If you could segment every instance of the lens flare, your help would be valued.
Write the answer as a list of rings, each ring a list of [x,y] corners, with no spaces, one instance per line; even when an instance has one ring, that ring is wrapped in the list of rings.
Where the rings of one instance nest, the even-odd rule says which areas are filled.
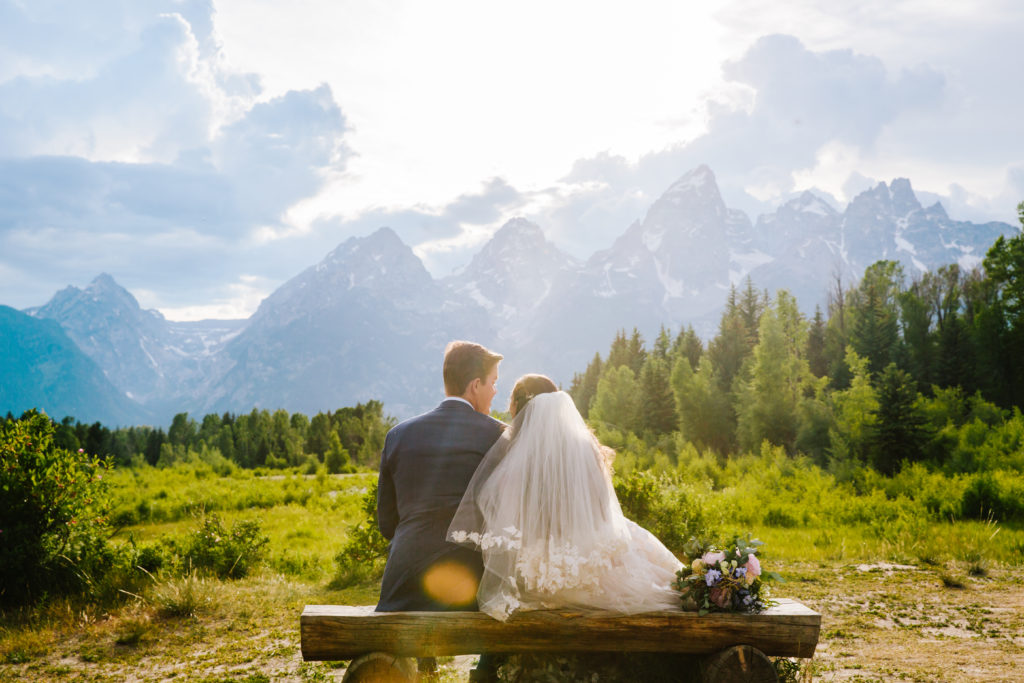
[[[423,587],[426,594],[439,603],[453,607],[461,607],[470,605],[475,599],[478,585],[476,577],[468,568],[456,562],[449,561],[436,564],[426,571],[423,578]]]

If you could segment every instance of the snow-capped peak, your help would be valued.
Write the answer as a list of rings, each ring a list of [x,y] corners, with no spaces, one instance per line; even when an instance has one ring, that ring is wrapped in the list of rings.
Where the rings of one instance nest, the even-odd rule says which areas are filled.
[[[696,192],[702,193],[707,190],[718,192],[717,184],[714,174],[708,166],[702,164],[684,175],[666,190],[661,198],[670,198]]]

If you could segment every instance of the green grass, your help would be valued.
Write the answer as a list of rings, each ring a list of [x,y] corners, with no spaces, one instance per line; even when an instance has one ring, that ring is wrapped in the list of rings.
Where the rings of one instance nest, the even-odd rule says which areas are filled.
[[[764,553],[767,558],[793,562],[838,562],[856,563],[884,561],[927,566],[943,566],[956,563],[983,568],[988,563],[1019,567],[1024,563],[1019,544],[1024,543],[1024,530],[997,526],[977,521],[957,522],[933,522],[889,535],[879,534],[876,527],[867,525],[832,527],[789,528],[785,527],[757,526],[747,529],[765,543]]]
[[[374,604],[380,587],[376,579],[333,591],[329,586],[336,569],[334,561],[351,527],[363,520],[360,500],[374,473],[332,477],[258,477],[236,471],[228,477],[199,472],[190,464],[162,470],[153,468],[113,473],[114,493],[125,509],[163,489],[167,515],[156,521],[138,521],[120,530],[113,541],[144,546],[167,538],[182,541],[199,526],[210,496],[223,495],[218,513],[227,529],[240,519],[255,519],[269,540],[265,562],[244,579],[223,581],[189,572],[185,567],[156,571],[118,604],[97,604],[71,599],[51,600],[31,610],[5,615],[0,624],[0,680],[112,680],[140,671],[138,680],[256,680],[332,680],[337,672],[328,665],[303,663],[298,652],[298,616],[305,604]],[[718,533],[749,532],[764,541],[764,568],[780,572],[788,582],[773,588],[774,596],[798,598],[824,614],[823,641],[832,645],[804,669],[816,677],[869,680],[907,669],[922,681],[940,668],[947,646],[980,654],[990,675],[1002,657],[1024,655],[1005,635],[1024,629],[1024,620],[1006,606],[1020,580],[1024,557],[1024,531],[1013,524],[939,519],[909,498],[891,498],[876,489],[861,495],[815,472],[807,475],[772,458],[751,459],[736,465],[713,486],[685,479]],[[908,648],[935,653],[935,661],[903,661]],[[440,680],[458,680],[465,675],[445,669]],[[245,500],[261,501],[258,506],[243,507]],[[965,637],[978,639],[968,648]]]

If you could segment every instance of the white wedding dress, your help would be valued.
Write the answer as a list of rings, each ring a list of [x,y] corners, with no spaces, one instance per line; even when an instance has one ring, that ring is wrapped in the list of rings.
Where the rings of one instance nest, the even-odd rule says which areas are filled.
[[[480,549],[485,567],[477,595],[479,610],[505,621],[514,611],[563,607],[600,609],[632,613],[679,608],[679,594],[669,587],[682,563],[650,533],[623,516],[601,448],[565,391],[536,395],[516,417],[511,426],[484,458],[475,474],[448,531],[448,540]]]

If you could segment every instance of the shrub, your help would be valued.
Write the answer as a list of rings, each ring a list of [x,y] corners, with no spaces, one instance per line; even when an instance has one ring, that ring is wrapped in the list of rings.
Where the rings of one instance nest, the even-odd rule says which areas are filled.
[[[16,420],[8,419],[0,423],[0,524],[0,605],[24,604],[47,594],[79,592],[100,577],[116,559],[106,540],[110,501],[103,475],[110,467],[107,462],[85,454],[81,449],[70,451],[54,445],[54,426],[47,416],[33,411]]]
[[[241,520],[235,523],[229,533],[223,526],[218,515],[211,515],[203,521],[202,526],[191,534],[186,541],[183,558],[191,567],[207,571],[221,578],[239,578],[244,576],[264,559],[265,547],[269,542],[268,538],[262,535],[259,522],[255,520]]]
[[[977,473],[969,482],[963,492],[961,505],[963,518],[985,519],[990,516],[1000,521],[1024,520],[1024,477],[1016,473],[1005,471]]]
[[[670,549],[679,553],[688,539],[695,536],[711,537],[717,534],[702,497],[693,486],[679,481],[677,477],[668,474],[656,475],[648,471],[634,470],[628,476],[616,477],[615,490],[624,514],[659,538]]]
[[[389,542],[382,536],[376,523],[377,489],[377,482],[373,481],[361,501],[362,520],[350,531],[345,544],[335,558],[338,568],[335,576],[330,585],[335,588],[343,588],[360,583],[378,579],[383,573]]]
[[[155,587],[151,594],[151,602],[156,606],[158,614],[163,617],[191,617],[212,607],[214,603],[212,585],[193,572],[183,577],[172,579]]]

